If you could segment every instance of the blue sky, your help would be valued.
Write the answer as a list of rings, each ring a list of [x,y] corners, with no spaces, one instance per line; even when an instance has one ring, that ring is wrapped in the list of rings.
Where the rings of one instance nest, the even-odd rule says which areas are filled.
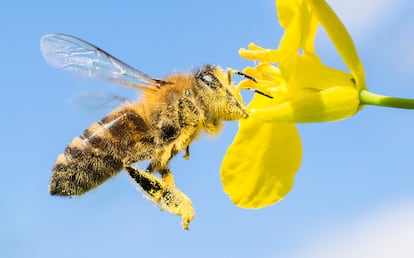
[[[54,32],[73,34],[95,44],[131,65],[157,78],[175,71],[187,71],[207,63],[240,69],[251,63],[238,57],[237,50],[251,42],[267,47],[276,48],[282,32],[277,23],[273,1],[155,1],[133,1],[105,3],[101,1],[76,1],[59,3],[55,1],[3,1],[0,5],[1,43],[2,55],[0,83],[3,89],[0,113],[2,120],[0,139],[3,147],[1,158],[3,166],[0,176],[0,253],[2,257],[238,257],[410,257],[414,255],[414,248],[409,240],[414,238],[414,176],[413,169],[414,123],[412,111],[367,107],[354,117],[340,122],[299,125],[304,153],[302,166],[296,177],[294,188],[284,200],[273,206],[258,210],[246,210],[234,207],[222,190],[219,174],[221,160],[237,129],[237,123],[226,123],[223,133],[214,138],[203,137],[192,145],[191,159],[187,161],[177,156],[171,164],[178,185],[192,200],[197,214],[187,233],[180,228],[180,218],[160,211],[140,195],[124,173],[80,198],[67,199],[48,196],[47,187],[53,163],[72,138],[80,134],[95,119],[76,108],[70,100],[85,91],[103,91],[134,98],[136,92],[100,82],[79,79],[47,66],[40,54],[39,39],[44,34]],[[366,70],[368,87],[374,92],[414,98],[413,76],[414,58],[414,3],[408,0],[356,1],[329,1],[351,31]],[[317,49],[327,63],[343,69],[342,63],[323,33],[317,39]]]

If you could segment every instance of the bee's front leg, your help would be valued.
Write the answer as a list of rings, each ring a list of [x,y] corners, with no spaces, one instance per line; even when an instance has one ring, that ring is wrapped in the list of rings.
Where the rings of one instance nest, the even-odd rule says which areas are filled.
[[[185,150],[185,152],[183,156],[184,159],[188,160],[190,157],[190,146],[188,145]]]
[[[194,216],[194,211],[192,207],[192,203],[190,199],[183,193],[177,188],[173,185],[167,183],[163,180],[161,180],[147,172],[141,170],[131,166],[125,168],[129,175],[147,195],[147,198],[157,204],[162,210],[166,210],[171,213],[178,215],[182,217],[182,225],[183,229],[188,229],[189,224]]]

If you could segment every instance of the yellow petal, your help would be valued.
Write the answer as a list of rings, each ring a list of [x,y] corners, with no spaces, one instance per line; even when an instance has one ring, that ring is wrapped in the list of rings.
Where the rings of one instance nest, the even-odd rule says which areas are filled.
[[[286,30],[291,24],[296,15],[299,11],[298,10],[300,5],[302,5],[303,1],[303,0],[296,1],[292,0],[277,0],[276,2],[277,16],[280,24],[282,28]]]
[[[285,34],[292,34],[286,37],[294,37],[294,40],[292,42],[286,43],[286,47],[290,47],[297,51],[302,47],[305,51],[314,52],[314,39],[316,34],[318,23],[317,19],[311,11],[308,5],[305,1],[301,0],[276,0],[277,13],[278,19],[281,26],[286,30]],[[279,47],[278,51],[282,51],[283,47]],[[285,43],[281,43],[281,45]]]
[[[331,87],[326,89],[314,92],[311,90],[299,93],[289,101],[285,101],[273,104],[267,104],[273,100],[261,96],[257,96],[256,99],[261,99],[254,102],[255,106],[259,107],[250,109],[251,117],[259,119],[265,122],[280,123],[286,122],[295,123],[303,123],[320,122],[335,121],[344,119],[354,115],[358,110],[360,101],[359,100],[359,91],[352,87]]]
[[[249,118],[240,122],[240,129],[232,144],[228,149],[221,167],[221,178],[224,190],[236,206],[247,208],[259,208],[273,204],[283,198],[292,188],[295,174],[300,167],[302,152],[299,133],[293,124],[281,123],[263,123],[252,118]]]
[[[288,79],[292,76],[296,66],[296,59],[291,58],[297,54],[301,46],[302,31],[303,31],[301,19],[301,7],[303,4],[302,0],[298,1],[294,1],[284,0],[280,1],[276,1],[278,18],[281,25],[285,30],[285,32],[282,37],[277,50],[279,54],[278,59],[278,65],[283,72],[285,77]]]
[[[280,42],[277,52],[279,53],[278,58],[278,64],[284,75],[287,80],[290,80],[291,76],[293,76],[296,64],[295,56],[302,52],[314,52],[314,40],[317,30],[318,22],[314,14],[310,10],[309,6],[305,1],[301,0],[291,1],[293,0],[277,0],[276,2],[278,18],[281,25],[285,30],[285,32]]]
[[[323,0],[306,0],[311,7],[313,12],[317,17],[319,21],[323,27],[326,31],[340,55],[343,60],[349,69],[356,81],[357,89],[366,89],[365,76],[363,66],[359,58],[356,48],[350,35],[346,29],[344,25],[335,13],[327,3]]]
[[[247,50],[243,48],[239,49],[239,55],[245,59],[256,60],[263,62],[276,62],[278,59],[278,54],[276,50],[272,49],[266,49],[258,46],[253,43],[250,43]]]
[[[279,86],[280,91],[272,95],[276,97],[272,99],[257,95],[248,106],[251,116],[264,121],[279,123],[283,122],[294,123],[321,122],[340,120],[352,116],[358,111],[359,103],[359,93],[351,79],[351,75],[342,71],[324,65],[317,56],[308,52],[301,56],[296,57],[297,61],[296,74],[292,79],[285,87],[287,91],[282,91],[284,87]],[[274,78],[277,78],[277,74],[274,74]]]

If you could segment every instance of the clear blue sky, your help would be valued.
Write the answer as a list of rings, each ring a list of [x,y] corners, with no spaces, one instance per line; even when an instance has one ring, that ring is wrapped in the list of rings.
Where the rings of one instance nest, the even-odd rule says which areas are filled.
[[[0,5],[1,48],[0,83],[2,88],[0,140],[2,146],[0,182],[0,257],[58,257],[328,257],[369,257],[388,252],[395,258],[398,251],[414,255],[414,249],[407,243],[414,238],[414,111],[367,107],[351,119],[332,123],[299,125],[304,153],[302,166],[296,177],[294,189],[282,202],[262,210],[246,210],[234,207],[222,190],[219,174],[221,160],[237,128],[237,123],[227,123],[222,134],[212,139],[203,137],[192,145],[191,159],[186,161],[177,156],[171,165],[178,186],[192,198],[196,214],[188,232],[181,230],[180,218],[160,211],[141,196],[123,173],[83,197],[68,199],[49,196],[47,190],[52,164],[72,138],[80,134],[94,119],[72,106],[69,100],[83,92],[96,90],[110,92],[133,98],[138,93],[102,83],[79,79],[47,66],[39,52],[39,39],[44,34],[54,32],[73,34],[97,45],[144,72],[157,77],[176,71],[189,70],[207,63],[240,69],[252,63],[239,58],[237,50],[252,41],[262,46],[276,48],[282,32],[277,23],[273,0],[249,1],[130,1],[106,3],[101,1],[3,1]],[[330,1],[349,28],[366,69],[368,86],[373,92],[414,98],[414,22],[412,1],[346,1]],[[328,64],[344,67],[323,35],[318,40],[318,50]]]

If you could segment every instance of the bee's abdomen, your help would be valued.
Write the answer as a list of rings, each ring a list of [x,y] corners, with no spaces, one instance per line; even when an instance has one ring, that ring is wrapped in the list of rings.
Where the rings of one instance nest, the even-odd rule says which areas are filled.
[[[134,109],[121,109],[123,110],[113,112],[99,122],[92,125],[79,137],[77,137],[68,145],[63,153],[59,155],[53,168],[53,172],[49,187],[50,194],[67,196],[76,195],[80,195],[98,186],[106,180],[120,172],[124,168],[123,160],[135,152],[137,152],[136,147],[138,142],[148,130],[147,125],[142,117]],[[142,152],[146,151],[143,146]]]
[[[60,154],[57,159],[54,167],[52,176],[49,187],[50,194],[55,195],[63,195],[67,196],[76,195],[80,195],[96,187],[106,180],[119,172],[123,166],[122,161],[107,153],[98,153],[86,148],[82,148],[74,145],[82,140],[77,136],[66,149],[64,153]]]

